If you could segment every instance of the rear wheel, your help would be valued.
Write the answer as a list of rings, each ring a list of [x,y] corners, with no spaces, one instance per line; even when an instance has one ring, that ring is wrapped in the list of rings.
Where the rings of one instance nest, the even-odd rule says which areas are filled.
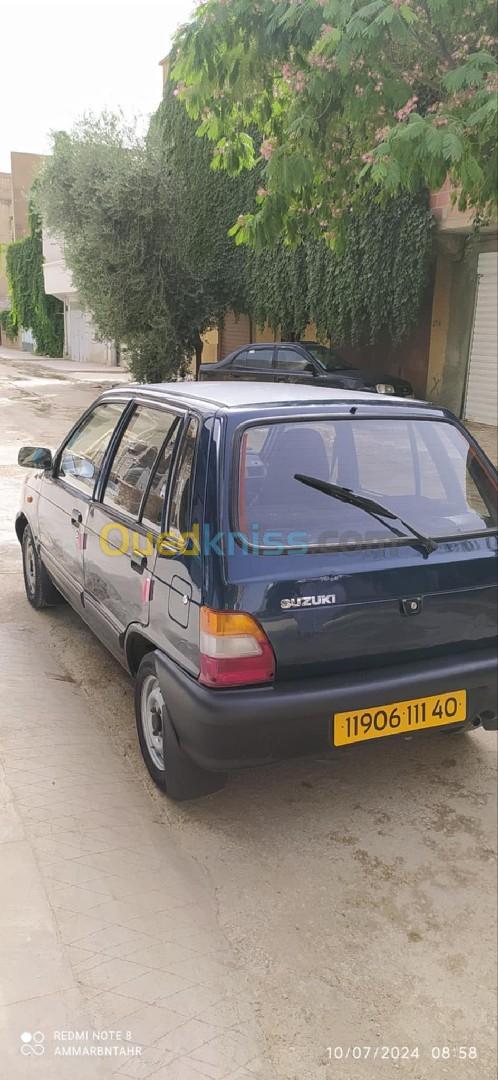
[[[171,798],[178,801],[194,799],[213,792],[223,787],[226,779],[224,774],[209,772],[198,767],[180,747],[176,733],[171,722],[156,671],[155,652],[150,652],[145,655],[140,664],[136,678],[135,697],[135,707],[138,736],[143,757],[149,772],[155,782]]]
[[[29,602],[37,610],[63,602],[63,598],[54,585],[39,556],[31,529],[26,525],[22,539],[22,551],[24,580],[26,595]]]

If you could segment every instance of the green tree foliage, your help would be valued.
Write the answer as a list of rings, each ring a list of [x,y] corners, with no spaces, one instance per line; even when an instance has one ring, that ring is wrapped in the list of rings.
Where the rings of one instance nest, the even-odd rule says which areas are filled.
[[[233,229],[237,240],[263,248],[280,236],[296,241],[304,222],[330,244],[344,242],[345,220],[370,188],[380,200],[402,190],[437,189],[448,177],[458,192],[460,208],[473,207],[479,216],[497,208],[497,9],[495,0],[263,0],[206,0],[177,36],[174,73],[178,91],[200,132],[214,142],[214,166],[235,174],[261,160],[265,169],[264,188],[251,214],[243,214]]]
[[[229,308],[239,312],[245,310],[244,272],[246,253],[238,249],[227,234],[237,215],[249,210],[254,201],[260,170],[256,168],[234,179],[225,172],[216,172],[211,169],[211,148],[208,140],[196,137],[196,126],[174,94],[174,83],[167,84],[165,96],[151,123],[146,144],[156,147],[163,181],[167,187],[170,211],[175,224],[175,245],[179,261],[185,272],[192,275],[206,306],[208,325],[214,326]]]
[[[173,95],[172,86],[152,121],[145,141],[140,141],[113,116],[83,122],[71,134],[61,133],[55,136],[53,155],[46,165],[42,179],[41,204],[46,225],[56,235],[63,236],[67,261],[83,301],[92,314],[101,337],[124,342],[129,350],[132,369],[138,380],[160,380],[185,371],[194,352],[200,358],[202,332],[217,324],[228,308],[242,309],[242,256],[228,236],[228,229],[239,207],[250,207],[254,185],[248,174],[240,181],[211,171],[208,141],[196,139],[195,126]]]
[[[15,338],[18,333],[18,327],[12,317],[12,313],[10,309],[4,309],[0,311],[0,326],[9,338]]]
[[[282,242],[260,252],[235,244],[227,232],[234,218],[249,211],[261,185],[260,167],[231,178],[224,170],[212,170],[210,141],[195,135],[196,126],[172,92],[172,85],[141,143],[112,116],[80,125],[71,135],[56,135],[53,157],[47,164],[42,178],[41,203],[47,228],[64,238],[66,259],[81,295],[102,336],[122,342],[130,351],[133,373],[138,380],[159,381],[184,371],[193,353],[200,355],[200,334],[219,323],[228,309],[249,314],[258,326],[267,322],[286,338],[298,337],[310,321],[316,322],[322,334],[341,344],[376,342],[385,333],[400,341],[416,320],[428,274],[432,222],[425,197],[402,194],[383,207],[372,198],[350,218],[342,257],[302,229],[301,243],[291,246]]]
[[[22,329],[32,331],[36,344],[36,349],[39,354],[54,357],[61,357],[63,353],[64,335],[64,309],[61,301],[45,293],[44,287],[41,218],[32,205],[29,213],[30,235],[23,239],[12,243],[7,247],[6,260],[6,268],[11,300],[11,307],[2,326],[10,336],[14,336]]]

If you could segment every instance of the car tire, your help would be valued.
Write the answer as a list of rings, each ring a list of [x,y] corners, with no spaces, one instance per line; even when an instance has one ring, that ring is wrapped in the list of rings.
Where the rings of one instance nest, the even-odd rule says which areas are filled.
[[[32,607],[38,610],[64,602],[63,598],[53,583],[40,558],[30,526],[26,525],[22,538],[22,552],[24,583],[27,598]]]
[[[179,801],[195,799],[219,790],[225,785],[226,774],[209,772],[196,765],[182,749],[168,713],[156,669],[156,653],[152,650],[143,657],[137,673],[135,688],[135,709],[138,737],[144,761],[153,780],[172,800]]]

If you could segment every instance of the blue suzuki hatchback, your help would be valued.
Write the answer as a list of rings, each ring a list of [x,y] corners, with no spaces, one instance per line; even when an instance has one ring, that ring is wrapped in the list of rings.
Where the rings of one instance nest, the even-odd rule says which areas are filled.
[[[155,781],[173,798],[191,798],[222,786],[227,771],[312,751],[338,755],[362,742],[375,739],[381,753],[385,738],[429,731],[497,727],[497,545],[496,472],[484,454],[450,412],[424,403],[356,392],[274,384],[214,382],[122,387],[106,391],[77,423],[55,454],[45,448],[23,447],[18,461],[36,470],[26,480],[16,529],[22,548],[27,598],[37,609],[65,598],[136,679],[136,725],[145,762]]]

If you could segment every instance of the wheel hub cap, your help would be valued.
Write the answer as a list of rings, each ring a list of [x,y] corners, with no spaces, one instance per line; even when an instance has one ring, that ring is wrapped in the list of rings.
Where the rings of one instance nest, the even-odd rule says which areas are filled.
[[[149,675],[145,680],[142,688],[141,709],[143,733],[149,753],[154,765],[163,772],[165,767],[164,758],[164,702],[158,680],[155,676]]]
[[[32,542],[30,539],[26,546],[26,573],[31,593],[34,592],[36,587],[36,569],[35,554]]]

